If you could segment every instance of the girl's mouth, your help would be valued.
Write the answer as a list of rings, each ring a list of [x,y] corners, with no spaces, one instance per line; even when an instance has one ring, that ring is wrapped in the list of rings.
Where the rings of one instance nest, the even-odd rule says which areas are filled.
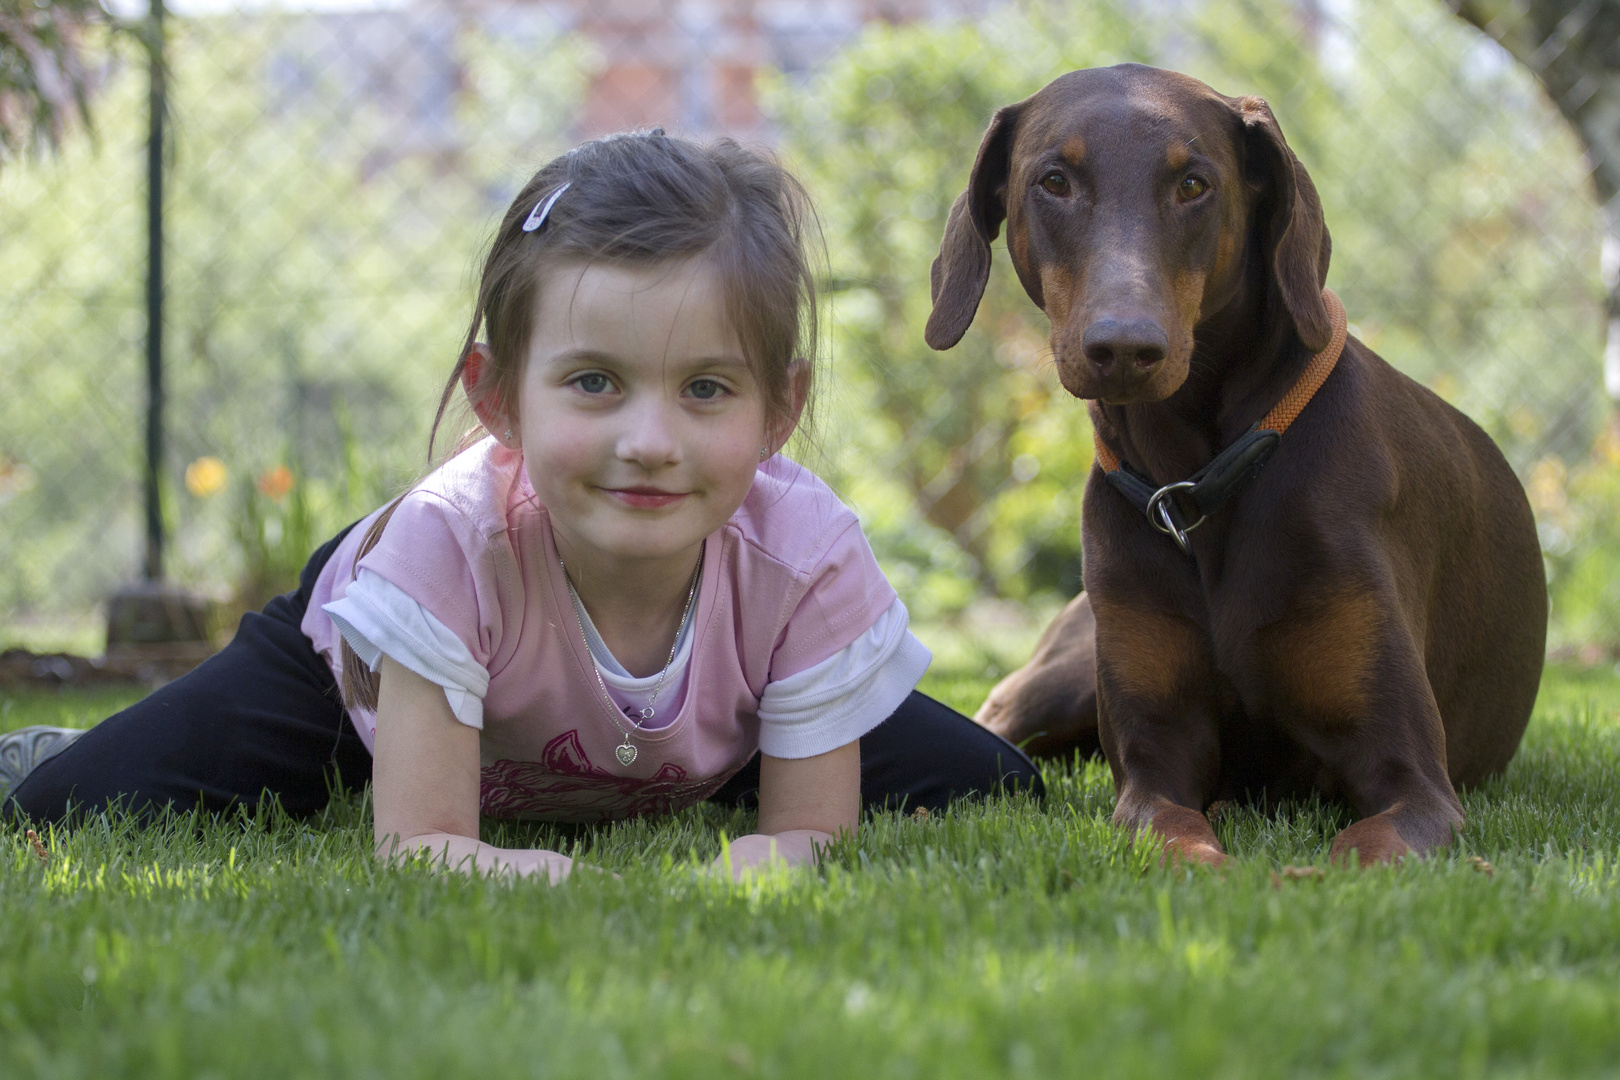
[[[607,494],[631,509],[658,509],[674,505],[687,496],[686,492],[672,492],[650,487],[631,487],[615,489],[607,488],[601,489]]]

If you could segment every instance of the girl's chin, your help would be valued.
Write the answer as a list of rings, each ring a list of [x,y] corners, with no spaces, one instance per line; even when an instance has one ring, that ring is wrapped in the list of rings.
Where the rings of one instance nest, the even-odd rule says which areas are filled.
[[[603,556],[630,562],[647,562],[692,554],[701,544],[708,534],[696,535],[672,535],[666,530],[654,536],[644,535],[621,535],[599,538],[581,537]]]

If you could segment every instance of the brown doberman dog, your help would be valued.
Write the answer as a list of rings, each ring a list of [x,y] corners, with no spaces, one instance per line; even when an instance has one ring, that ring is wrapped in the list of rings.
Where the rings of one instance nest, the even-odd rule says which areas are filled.
[[[1332,857],[1374,863],[1448,844],[1465,819],[1455,790],[1501,771],[1515,753],[1536,695],[1544,654],[1547,601],[1541,557],[1528,500],[1499,450],[1477,425],[1344,332],[1344,310],[1324,287],[1331,245],[1316,190],[1263,99],[1223,97],[1192,77],[1136,65],[1070,73],[993,116],[965,191],[953,206],[932,277],[934,305],[925,338],[936,349],[954,346],[974,318],[1003,220],[1010,258],[1027,293],[1051,320],[1050,342],[1062,385],[1091,404],[1099,454],[1083,502],[1083,574],[1090,613],[1079,600],[1058,619],[1057,636],[1083,629],[1095,613],[1096,727],[1117,786],[1116,825],[1157,832],[1171,855],[1219,864],[1226,857],[1203,811],[1217,799],[1323,797],[1347,802],[1359,818],[1334,839]],[[1066,659],[1078,722],[1091,677],[1082,641],[1021,673],[1026,705]]]

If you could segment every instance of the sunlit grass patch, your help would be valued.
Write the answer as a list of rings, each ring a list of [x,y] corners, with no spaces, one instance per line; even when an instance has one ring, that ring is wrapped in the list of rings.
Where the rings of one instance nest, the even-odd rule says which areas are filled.
[[[1228,805],[1214,821],[1234,860],[1221,872],[1161,865],[1156,852],[1111,828],[1112,780],[1098,760],[1049,764],[1044,804],[1021,795],[928,815],[878,814],[816,869],[737,886],[706,872],[724,840],[752,829],[751,814],[702,805],[671,816],[588,828],[486,821],[487,840],[552,846],[617,874],[580,876],[561,886],[436,874],[422,865],[382,866],[371,857],[368,796],[341,797],[319,817],[174,815],[146,829],[114,816],[43,834],[45,861],[15,829],[0,830],[0,1036],[6,1075],[77,1076],[814,1076],[1270,1076],[1611,1075],[1620,1050],[1620,820],[1614,793],[1620,759],[1620,679],[1552,671],[1521,753],[1505,776],[1463,796],[1470,823],[1456,847],[1425,860],[1360,873],[1330,866],[1326,849],[1347,811],[1312,801],[1275,810]],[[46,695],[12,707],[54,722],[91,723],[108,699]],[[959,674],[935,693],[970,710],[990,681]]]

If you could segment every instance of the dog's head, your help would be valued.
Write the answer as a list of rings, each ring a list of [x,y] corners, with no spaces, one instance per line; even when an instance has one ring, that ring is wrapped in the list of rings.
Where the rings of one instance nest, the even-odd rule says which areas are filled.
[[[1119,403],[1165,400],[1187,377],[1196,326],[1235,300],[1244,284],[1246,259],[1262,259],[1271,298],[1285,310],[1302,342],[1313,351],[1327,346],[1332,328],[1321,294],[1329,264],[1330,242],[1317,193],[1263,99],[1225,97],[1188,76],[1138,65],[1070,72],[1026,100],[997,111],[981,144],[967,187],[953,205],[931,277],[933,308],[924,337],[935,350],[956,345],[972,321],[989,275],[992,242],[1006,221],[1010,256],[1024,288],[1051,321],[1051,342],[1061,382],[1075,396]]]

